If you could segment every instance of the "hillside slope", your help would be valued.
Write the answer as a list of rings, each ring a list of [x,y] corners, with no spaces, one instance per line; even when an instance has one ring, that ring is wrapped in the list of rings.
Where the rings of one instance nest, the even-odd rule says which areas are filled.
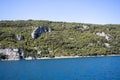
[[[111,24],[101,25],[94,24],[76,23],[58,22],[47,21],[39,20],[31,20],[23,21],[25,20],[21,20],[17,21],[0,21],[0,47],[1,49],[8,48],[22,48],[24,51],[24,56],[26,57],[31,56],[35,58],[38,57],[43,57],[48,56],[46,57],[63,56],[90,56],[114,54],[120,54],[120,25]],[[53,31],[41,34],[40,34],[38,38],[34,39],[31,36],[31,34],[36,27],[38,27],[39,26],[45,26],[49,28]],[[25,38],[21,40],[20,41],[17,37],[17,35],[23,36]]]

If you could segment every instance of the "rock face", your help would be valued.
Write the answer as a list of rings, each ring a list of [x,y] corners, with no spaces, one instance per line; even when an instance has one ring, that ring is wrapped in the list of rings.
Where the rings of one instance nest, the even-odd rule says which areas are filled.
[[[8,60],[16,60],[23,59],[24,58],[24,54],[22,49],[14,48],[7,48],[3,49],[0,49],[0,54],[3,54],[8,56]]]
[[[35,28],[31,34],[31,36],[33,39],[37,38],[40,34],[48,32],[51,32],[52,31],[51,28],[49,28],[45,26],[40,26],[36,28]]]
[[[107,41],[111,41],[112,39],[111,35],[109,34],[105,34],[103,31],[102,33],[98,32],[95,34],[102,37],[106,37],[105,38]]]

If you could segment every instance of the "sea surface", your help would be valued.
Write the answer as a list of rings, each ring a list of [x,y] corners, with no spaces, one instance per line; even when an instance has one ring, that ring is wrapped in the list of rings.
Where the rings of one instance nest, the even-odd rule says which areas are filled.
[[[59,59],[54,59],[36,60],[29,60],[11,61],[0,61],[0,80],[120,80],[120,56],[110,56],[106,57],[95,57],[77,58]]]

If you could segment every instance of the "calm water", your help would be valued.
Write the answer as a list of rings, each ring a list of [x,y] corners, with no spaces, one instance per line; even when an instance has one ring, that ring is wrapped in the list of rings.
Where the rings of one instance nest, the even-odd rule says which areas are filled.
[[[0,80],[120,80],[120,56],[115,56],[117,57],[96,57],[82,58],[64,59],[60,59],[42,60],[36,60],[24,61],[26,60],[20,61],[1,61],[0,64]]]

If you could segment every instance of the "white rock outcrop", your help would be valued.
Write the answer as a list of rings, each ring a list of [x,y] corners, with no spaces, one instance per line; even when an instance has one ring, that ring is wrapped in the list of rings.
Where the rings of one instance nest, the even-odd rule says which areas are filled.
[[[111,35],[110,34],[106,34],[103,32],[99,33],[101,32],[97,32],[96,34],[97,36],[106,37],[104,38],[108,41],[111,41],[112,39]]]
[[[84,30],[82,31],[87,30],[89,29],[89,27],[85,25],[80,25],[82,26],[76,26],[76,29],[79,30]]]
[[[108,43],[104,43],[105,47],[110,48],[110,44]]]
[[[23,58],[24,53],[22,53],[24,52],[17,48],[6,48],[4,49],[0,49],[0,54],[3,54],[8,56],[8,60],[19,60],[21,56]]]
[[[85,30],[90,28],[89,27],[85,25],[83,25],[83,29]]]

